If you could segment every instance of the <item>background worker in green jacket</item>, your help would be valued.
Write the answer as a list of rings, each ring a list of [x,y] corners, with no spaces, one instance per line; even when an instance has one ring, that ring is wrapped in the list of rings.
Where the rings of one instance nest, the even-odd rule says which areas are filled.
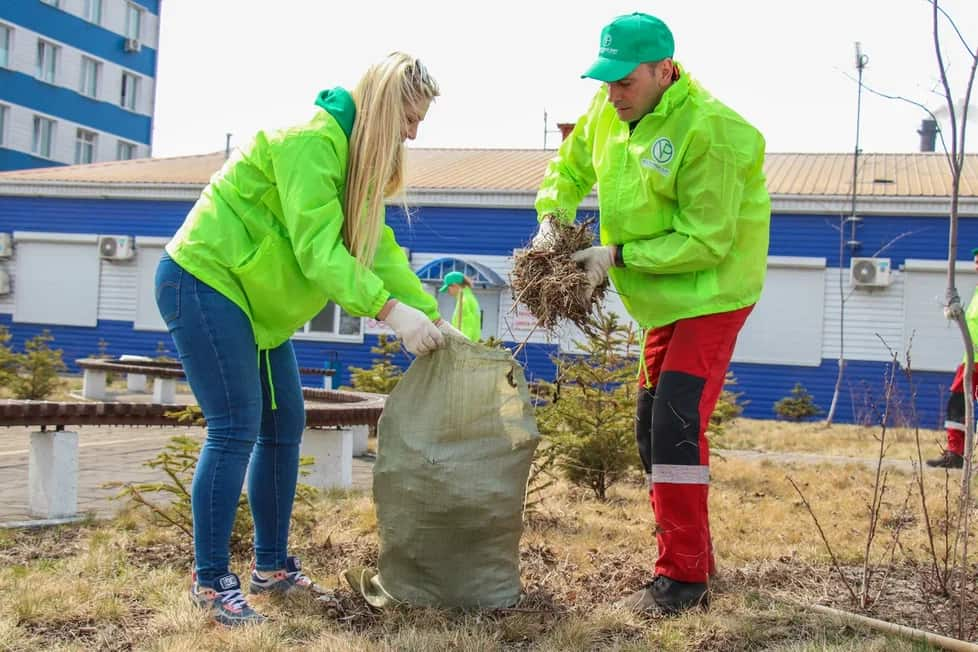
[[[456,298],[456,307],[452,317],[451,324],[470,340],[476,342],[480,341],[482,332],[482,317],[479,303],[472,290],[472,285],[462,272],[454,271],[445,276],[439,292],[447,292]]]
[[[941,455],[926,462],[930,467],[945,468],[963,468],[965,437],[965,412],[964,377],[966,357],[957,368],[951,386],[945,412],[945,425],[947,436],[947,448]],[[975,360],[978,361],[978,286],[975,291],[966,311],[966,321],[975,350]],[[973,396],[978,399],[978,364],[976,364],[972,379]],[[972,250],[976,271],[978,271],[978,247]]]
[[[261,131],[214,175],[167,248],[156,274],[156,302],[177,347],[187,379],[207,421],[207,435],[195,472],[192,490],[195,561],[190,598],[225,626],[262,622],[264,618],[247,604],[237,576],[229,570],[229,541],[245,473],[248,468],[248,496],[255,527],[255,560],[248,592],[320,591],[287,550],[305,410],[291,335],[333,301],[354,316],[374,316],[392,328],[409,351],[420,356],[443,344],[443,333],[457,331],[439,318],[437,301],[423,289],[385,220],[385,200],[403,187],[404,140],[413,138],[439,88],[418,59],[395,52],[367,71],[352,93],[339,87],[319,94],[311,121],[282,131]]]
[[[650,499],[655,516],[658,553],[653,581],[620,603],[629,609],[674,612],[707,602],[709,577],[715,572],[708,518],[709,452],[705,431],[722,386],[738,333],[761,293],[766,269],[770,208],[763,172],[764,139],[756,129],[705,91],[674,59],[674,37],[661,19],[637,13],[618,17],[602,30],[598,60],[582,75],[604,82],[550,164],[535,201],[541,224],[532,246],[546,247],[554,212],[573,216],[580,202],[597,183],[600,218],[600,244],[576,253],[575,258],[587,272],[590,290],[609,276],[629,313],[646,332],[641,364],[636,433],[640,455],[649,480]]]

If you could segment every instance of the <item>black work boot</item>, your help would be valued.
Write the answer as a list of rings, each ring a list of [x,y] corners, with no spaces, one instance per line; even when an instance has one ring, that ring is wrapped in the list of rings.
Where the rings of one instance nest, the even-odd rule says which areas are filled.
[[[963,456],[960,455],[951,451],[945,451],[940,457],[932,459],[926,461],[926,464],[931,467],[942,468],[953,468],[958,469],[962,468],[964,463]]]
[[[698,606],[705,608],[709,603],[709,589],[707,583],[689,583],[677,581],[664,576],[657,576],[654,580],[641,589],[621,600],[615,605],[620,608],[638,612],[659,612],[669,614],[674,614]]]

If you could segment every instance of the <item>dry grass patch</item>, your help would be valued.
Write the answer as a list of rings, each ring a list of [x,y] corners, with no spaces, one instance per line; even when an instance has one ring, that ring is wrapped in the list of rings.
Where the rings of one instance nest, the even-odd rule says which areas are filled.
[[[911,644],[821,619],[787,601],[820,602],[845,607],[844,597],[806,512],[784,477],[789,472],[809,496],[849,573],[859,558],[865,525],[859,514],[871,475],[864,467],[789,467],[739,460],[715,462],[711,505],[720,572],[711,609],[672,618],[647,618],[612,610],[607,605],[650,579],[656,549],[647,492],[640,478],[614,487],[609,501],[597,504],[585,492],[562,483],[553,486],[539,508],[529,516],[520,551],[525,597],[515,608],[470,612],[399,608],[376,612],[365,605],[340,579],[350,567],[377,565],[376,515],[369,495],[332,491],[311,507],[299,504],[292,550],[302,557],[309,574],[337,593],[337,608],[329,613],[312,601],[264,599],[254,602],[272,621],[260,627],[229,631],[211,626],[186,598],[192,552],[187,541],[171,532],[146,525],[129,513],[110,523],[75,528],[7,533],[0,542],[4,563],[0,571],[0,649],[217,650],[526,650],[554,652],[569,650],[912,650]],[[913,552],[920,544],[919,522],[906,528],[905,548]],[[231,568],[245,576],[251,559],[245,553],[234,554]],[[877,606],[884,618],[906,595],[899,594]],[[914,569],[902,565],[903,581],[910,586]]]
[[[784,421],[759,420],[740,418],[728,425],[722,441],[723,448],[784,452],[797,452],[836,456],[844,456],[874,459],[878,457],[880,428],[843,424],[828,426],[821,422],[799,423]],[[915,432],[912,428],[889,427],[886,432],[886,459],[904,461],[917,459]],[[921,451],[925,459],[936,456],[946,443],[946,433],[942,430],[920,429]]]

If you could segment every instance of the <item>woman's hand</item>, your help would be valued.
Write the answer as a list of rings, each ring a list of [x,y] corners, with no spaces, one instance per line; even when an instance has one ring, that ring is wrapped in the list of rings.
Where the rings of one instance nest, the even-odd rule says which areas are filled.
[[[444,336],[437,326],[422,312],[401,302],[395,302],[389,310],[387,303],[378,315],[395,333],[401,340],[406,349],[414,355],[422,356],[444,345]]]

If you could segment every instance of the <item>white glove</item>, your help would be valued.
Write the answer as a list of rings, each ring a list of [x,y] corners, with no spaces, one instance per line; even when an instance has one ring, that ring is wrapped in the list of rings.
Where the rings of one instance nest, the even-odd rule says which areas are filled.
[[[555,229],[552,220],[554,219],[550,215],[546,215],[539,224],[538,230],[531,242],[531,249],[551,249],[554,243],[555,233]]]
[[[395,333],[402,341],[405,348],[414,355],[422,356],[444,345],[444,336],[431,320],[422,312],[401,302],[397,302],[383,321],[393,329]]]
[[[587,276],[588,288],[586,296],[589,300],[595,288],[607,278],[608,269],[614,265],[615,255],[615,246],[593,246],[576,252],[571,255],[571,259],[583,267]]]
[[[464,339],[467,339],[463,333],[451,324],[448,320],[442,319],[437,325],[438,330],[446,337],[456,337]]]

